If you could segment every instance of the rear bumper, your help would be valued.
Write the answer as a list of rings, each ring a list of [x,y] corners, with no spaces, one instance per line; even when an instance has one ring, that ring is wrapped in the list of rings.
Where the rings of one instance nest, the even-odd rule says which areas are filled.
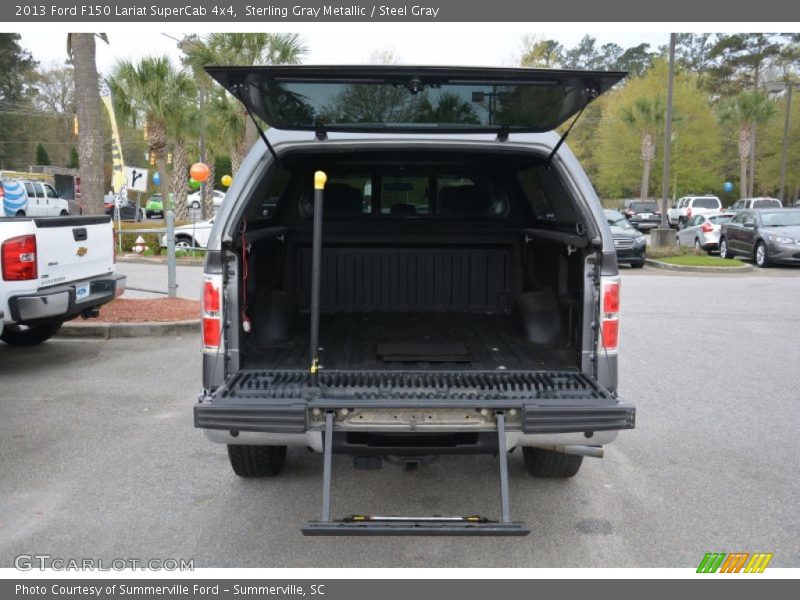
[[[10,297],[8,302],[11,321],[18,324],[29,325],[51,321],[65,321],[70,320],[85,312],[103,305],[113,300],[124,292],[126,283],[126,276],[118,273],[106,275],[43,289],[36,292]],[[86,283],[90,285],[89,295],[82,301],[76,303],[76,286]]]

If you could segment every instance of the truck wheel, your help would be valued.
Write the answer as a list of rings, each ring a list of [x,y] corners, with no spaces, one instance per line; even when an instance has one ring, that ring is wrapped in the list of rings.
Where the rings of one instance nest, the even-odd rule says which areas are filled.
[[[579,455],[568,454],[539,448],[529,447],[523,447],[523,456],[527,472],[532,476],[544,478],[570,478],[577,474],[583,461],[583,457]]]
[[[52,337],[60,328],[63,322],[56,322],[31,326],[29,327],[14,325],[7,325],[0,336],[0,339],[8,344],[16,346],[33,346],[41,343]]]
[[[227,445],[231,465],[236,475],[247,478],[256,477],[274,477],[280,474],[285,467],[287,446],[231,445]]]

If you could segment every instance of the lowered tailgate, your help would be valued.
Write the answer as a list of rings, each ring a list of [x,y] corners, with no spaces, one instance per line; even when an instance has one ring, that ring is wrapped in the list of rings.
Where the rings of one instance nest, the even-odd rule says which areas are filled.
[[[34,218],[37,229],[37,260],[40,288],[77,281],[114,272],[114,242],[112,225],[108,216]]]

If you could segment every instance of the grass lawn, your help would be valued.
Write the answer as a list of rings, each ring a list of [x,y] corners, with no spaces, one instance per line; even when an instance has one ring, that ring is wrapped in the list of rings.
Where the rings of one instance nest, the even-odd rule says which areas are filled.
[[[659,261],[671,264],[686,266],[703,266],[726,267],[737,267],[743,264],[736,260],[723,259],[717,256],[686,254],[687,255],[671,256],[655,259]]]

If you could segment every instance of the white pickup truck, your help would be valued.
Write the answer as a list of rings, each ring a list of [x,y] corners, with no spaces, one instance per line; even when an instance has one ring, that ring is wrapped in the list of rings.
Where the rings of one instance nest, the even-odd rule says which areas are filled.
[[[0,340],[12,345],[27,346],[38,344],[53,336],[65,321],[81,316],[85,318],[96,316],[99,308],[124,292],[126,277],[115,272],[114,234],[109,216],[70,216],[64,217],[0,218]]]

